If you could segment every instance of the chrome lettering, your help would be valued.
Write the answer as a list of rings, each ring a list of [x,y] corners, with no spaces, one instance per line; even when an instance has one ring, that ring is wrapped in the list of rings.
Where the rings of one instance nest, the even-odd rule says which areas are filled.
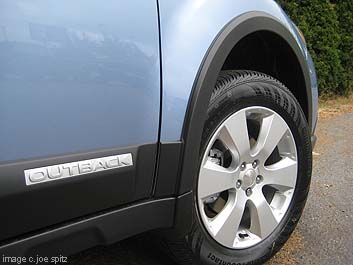
[[[56,180],[72,177],[103,171],[110,170],[133,165],[132,154],[128,153],[129,154],[124,154],[105,157],[98,158],[87,160],[68,163],[32,169],[28,169],[24,171],[25,177],[26,185],[30,185]]]

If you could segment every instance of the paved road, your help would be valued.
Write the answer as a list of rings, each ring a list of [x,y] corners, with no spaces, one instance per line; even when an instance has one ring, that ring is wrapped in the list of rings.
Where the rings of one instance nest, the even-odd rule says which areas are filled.
[[[294,265],[294,264],[347,265],[353,264],[353,112],[336,116],[320,121],[317,129],[318,141],[314,155],[314,167],[311,191],[303,216],[294,234],[286,245],[269,264]],[[129,240],[107,247],[100,247],[89,250],[70,258],[71,264],[86,265],[174,265],[169,259],[151,247],[147,238],[143,239]]]

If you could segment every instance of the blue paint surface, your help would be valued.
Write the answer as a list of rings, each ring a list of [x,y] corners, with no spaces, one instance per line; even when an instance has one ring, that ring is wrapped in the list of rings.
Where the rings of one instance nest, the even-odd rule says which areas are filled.
[[[2,0],[0,11],[0,161],[28,159],[99,149],[114,148],[158,142],[160,95],[160,59],[157,4],[156,0],[109,0],[105,1],[67,0]],[[223,27],[233,19],[247,12],[258,11],[272,15],[291,32],[308,63],[312,87],[313,125],[317,117],[317,82],[312,60],[295,27],[274,0],[219,0],[215,1],[197,0],[159,0],[161,30],[162,82],[163,88],[161,142],[180,141],[187,106],[198,71],[209,48]]]
[[[0,161],[25,159],[63,154],[89,150],[110,148],[157,142],[158,136],[160,97],[159,42],[157,6],[155,0],[138,1],[108,0],[103,2],[98,0],[34,0],[30,1],[14,0],[2,0],[0,6]]]
[[[194,82],[197,76],[198,71],[207,52],[212,43],[224,26],[234,19],[245,13],[253,11],[264,12],[278,19],[293,35],[302,51],[304,57],[307,58],[309,66],[313,69],[313,66],[307,56],[307,50],[291,21],[275,1],[269,0],[219,0],[215,1],[197,0],[159,0],[161,13],[162,37],[163,93],[163,112],[162,121],[161,140],[166,142],[180,139],[187,106]],[[311,79],[313,90],[313,109],[317,109],[317,101],[315,101],[315,93],[317,96],[316,76],[314,72]],[[316,113],[313,113],[313,120],[317,118]]]

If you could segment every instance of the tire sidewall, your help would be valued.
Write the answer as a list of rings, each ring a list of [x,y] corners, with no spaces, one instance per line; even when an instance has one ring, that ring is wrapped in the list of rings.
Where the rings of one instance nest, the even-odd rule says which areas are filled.
[[[289,127],[294,138],[297,151],[298,165],[298,171],[296,187],[289,207],[285,215],[275,230],[265,239],[256,245],[249,248],[238,250],[230,249],[223,246],[218,243],[210,236],[203,223],[200,215],[197,200],[197,193],[198,175],[194,180],[194,221],[191,238],[191,247],[202,264],[218,264],[222,265],[249,264],[259,264],[264,262],[279,250],[294,229],[302,213],[309,188],[311,172],[311,148],[309,137],[308,126],[303,113],[296,99],[283,87],[272,84],[265,84],[271,89],[279,90],[282,97],[286,97],[288,102],[285,104],[286,100],[281,101],[274,97],[254,91],[253,89],[249,89],[248,83],[240,84],[234,86],[222,95],[217,97],[211,102],[202,140],[199,161],[199,169],[206,148],[212,136],[220,125],[229,117],[234,113],[242,109],[249,107],[257,106],[269,108],[277,113],[285,120]],[[295,111],[292,110],[294,105]]]

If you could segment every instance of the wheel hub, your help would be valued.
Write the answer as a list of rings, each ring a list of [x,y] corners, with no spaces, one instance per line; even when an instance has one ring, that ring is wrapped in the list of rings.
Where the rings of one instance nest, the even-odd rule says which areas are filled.
[[[258,175],[258,174],[257,170],[252,168],[251,164],[248,164],[245,170],[240,173],[239,179],[241,182],[242,183],[241,187],[244,191],[245,190],[249,188],[253,188],[256,184],[256,178]]]

